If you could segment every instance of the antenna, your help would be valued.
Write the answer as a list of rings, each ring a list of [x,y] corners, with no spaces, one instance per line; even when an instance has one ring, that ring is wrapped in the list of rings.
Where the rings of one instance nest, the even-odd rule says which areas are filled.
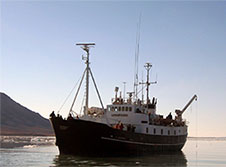
[[[88,46],[95,45],[95,43],[77,43],[76,45]]]
[[[138,82],[138,66],[139,62],[138,64],[139,60],[139,49],[140,37],[140,33],[141,17],[141,12],[140,14],[139,21],[137,25],[137,28],[136,41],[135,57],[135,61],[134,74],[134,90],[135,94],[134,99],[136,102],[137,98],[137,94],[138,90],[137,92]]]

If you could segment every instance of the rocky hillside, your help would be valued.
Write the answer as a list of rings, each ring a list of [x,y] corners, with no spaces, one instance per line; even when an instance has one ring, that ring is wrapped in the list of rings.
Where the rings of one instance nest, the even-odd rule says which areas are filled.
[[[1,119],[0,123],[1,127],[1,132],[0,130],[1,135],[53,135],[53,131],[50,123],[48,119],[43,118],[40,114],[32,111],[21,105],[10,98],[10,97],[3,93],[0,93],[0,114]]]

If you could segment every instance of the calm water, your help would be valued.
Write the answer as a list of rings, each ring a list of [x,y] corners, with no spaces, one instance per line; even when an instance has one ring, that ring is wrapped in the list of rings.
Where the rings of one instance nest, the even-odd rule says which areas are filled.
[[[34,137],[30,136],[24,137],[17,137],[1,136],[0,139],[1,143],[0,154],[0,166],[2,167],[7,166],[11,167],[18,166],[40,167],[53,166],[51,167],[62,166],[158,166],[171,167],[175,166],[188,167],[194,166],[213,167],[226,167],[226,138],[204,138],[200,139],[194,138],[189,138],[186,144],[181,153],[173,154],[154,154],[147,156],[138,157],[102,158],[77,157],[73,156],[60,156],[57,147],[53,145],[55,141],[54,137]]]

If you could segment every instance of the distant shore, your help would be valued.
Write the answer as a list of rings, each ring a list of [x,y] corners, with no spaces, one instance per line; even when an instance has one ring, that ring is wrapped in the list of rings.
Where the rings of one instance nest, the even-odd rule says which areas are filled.
[[[52,134],[0,134],[0,136],[44,136],[48,137],[49,136],[53,137],[56,135]]]
[[[55,145],[55,137],[53,136],[26,136],[28,135],[22,136],[16,136],[10,135],[12,136],[6,135],[8,136],[2,135],[0,137],[0,148],[8,148],[25,147],[31,147],[42,146]]]

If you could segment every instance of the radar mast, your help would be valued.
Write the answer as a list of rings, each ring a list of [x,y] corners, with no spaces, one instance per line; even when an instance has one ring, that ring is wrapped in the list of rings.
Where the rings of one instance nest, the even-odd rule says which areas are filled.
[[[76,45],[82,46],[80,47],[87,53],[86,57],[82,57],[85,61],[86,67],[86,71],[85,69],[86,73],[86,97],[85,108],[86,114],[88,113],[88,109],[89,95],[89,76],[90,70],[89,63],[90,65],[89,58],[89,51],[90,47],[92,47],[96,44],[94,43],[77,43]]]

